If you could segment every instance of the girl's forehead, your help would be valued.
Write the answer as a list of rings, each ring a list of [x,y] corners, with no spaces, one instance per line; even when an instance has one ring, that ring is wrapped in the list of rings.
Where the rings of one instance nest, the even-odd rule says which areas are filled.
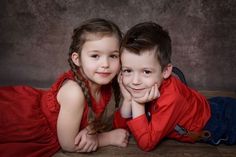
[[[96,33],[85,33],[84,36],[85,41],[90,41],[103,39],[101,38],[105,37],[109,37],[114,36],[115,38],[115,35],[111,33],[106,32],[108,33],[102,32],[98,32]]]

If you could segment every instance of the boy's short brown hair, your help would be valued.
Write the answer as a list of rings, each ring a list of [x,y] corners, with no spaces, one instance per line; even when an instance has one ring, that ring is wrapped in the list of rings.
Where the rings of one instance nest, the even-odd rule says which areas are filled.
[[[157,59],[162,67],[162,71],[170,62],[171,64],[171,39],[168,32],[164,30],[161,26],[153,22],[143,22],[145,23],[140,23],[134,26],[128,30],[124,37],[120,48],[121,52],[121,54],[124,49],[126,49],[132,53],[134,53],[140,55],[143,51],[147,50],[151,50],[155,49]]]

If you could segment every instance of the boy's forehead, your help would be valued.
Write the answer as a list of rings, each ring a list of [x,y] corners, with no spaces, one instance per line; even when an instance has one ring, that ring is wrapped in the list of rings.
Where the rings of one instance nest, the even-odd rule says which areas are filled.
[[[135,65],[140,65],[140,66],[144,64],[156,65],[160,63],[159,62],[156,57],[155,54],[155,52],[148,50],[146,50],[138,54],[138,53],[133,52],[126,49],[124,49],[121,54],[121,61],[122,65],[126,66],[127,65],[132,65],[137,64]]]
[[[143,59],[149,57],[147,56],[154,57],[156,58],[155,51],[156,50],[151,49],[153,50],[142,50],[139,52],[135,52],[127,49],[123,49],[121,55],[121,56],[125,56],[129,55],[133,56],[131,55],[135,56],[143,58]],[[144,57],[145,56],[147,57]]]

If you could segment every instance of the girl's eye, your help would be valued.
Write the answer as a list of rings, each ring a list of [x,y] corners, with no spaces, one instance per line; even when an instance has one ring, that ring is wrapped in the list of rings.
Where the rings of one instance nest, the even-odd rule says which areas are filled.
[[[91,55],[92,58],[99,58],[99,55],[95,54]]]
[[[120,55],[111,55],[110,57],[115,59],[120,57],[118,56]]]

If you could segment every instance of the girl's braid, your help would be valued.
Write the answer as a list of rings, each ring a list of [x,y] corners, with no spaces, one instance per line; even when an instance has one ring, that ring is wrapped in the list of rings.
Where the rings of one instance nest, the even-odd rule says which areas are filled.
[[[96,118],[96,116],[92,110],[92,103],[88,88],[87,87],[85,83],[85,81],[78,73],[77,68],[74,64],[71,58],[69,58],[68,61],[72,71],[73,72],[75,81],[77,82],[82,89],[83,92],[86,100],[88,104],[89,109],[88,114],[88,122],[91,130],[90,134],[95,134],[102,131],[106,128],[106,127],[105,123],[104,125],[101,119],[103,115],[103,113],[100,117]]]
[[[74,75],[75,80],[82,89],[83,92],[89,107],[92,107],[92,102],[90,97],[89,92],[84,80],[78,73],[77,68],[74,64],[71,58],[69,58],[68,61],[72,71]]]

